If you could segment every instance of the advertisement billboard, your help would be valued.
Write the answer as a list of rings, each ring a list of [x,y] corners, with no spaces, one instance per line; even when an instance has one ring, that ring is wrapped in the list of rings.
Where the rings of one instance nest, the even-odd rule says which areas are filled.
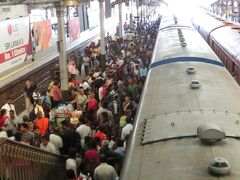
[[[70,36],[70,41],[73,41],[80,38],[80,27],[79,18],[77,17],[74,18],[69,20]]]
[[[51,46],[52,42],[52,29],[51,20],[41,20],[43,21],[33,22],[33,27],[35,43],[34,44],[36,52],[38,52],[47,49]]]
[[[89,23],[89,28],[90,30],[98,26],[100,22],[99,21],[99,5],[98,1],[90,1],[90,5],[87,10]]]
[[[22,63],[28,59],[32,54],[32,45],[30,29],[29,21],[29,17],[24,17],[22,18],[14,19],[3,21],[0,22],[0,73],[13,67]]]

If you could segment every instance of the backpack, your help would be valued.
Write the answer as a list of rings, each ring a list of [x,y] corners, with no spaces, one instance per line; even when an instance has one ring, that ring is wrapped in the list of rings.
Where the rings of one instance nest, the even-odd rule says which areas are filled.
[[[35,113],[35,107],[34,107],[31,112],[30,112],[28,116],[29,116],[29,120],[30,120],[34,121],[37,117],[37,115]],[[39,107],[38,110],[39,112]]]
[[[51,108],[47,102],[46,103],[46,98],[48,97],[44,97],[42,104],[43,110],[46,117],[49,118],[49,115]]]

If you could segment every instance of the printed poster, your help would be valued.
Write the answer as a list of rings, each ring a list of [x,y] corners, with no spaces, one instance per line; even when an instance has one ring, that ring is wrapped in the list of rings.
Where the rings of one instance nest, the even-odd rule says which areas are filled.
[[[70,37],[70,41],[73,41],[80,38],[80,27],[79,18],[77,17],[75,18],[74,18],[70,20],[69,19]]]
[[[23,18],[14,19],[3,21],[0,22],[0,73],[5,71],[24,62],[31,57],[32,53],[32,45],[30,29],[29,17],[21,17]]]
[[[33,29],[35,42],[34,44],[36,53],[37,52],[42,51],[49,48],[51,46],[52,40],[52,28],[51,21],[49,20],[44,20],[37,22],[33,22]]]

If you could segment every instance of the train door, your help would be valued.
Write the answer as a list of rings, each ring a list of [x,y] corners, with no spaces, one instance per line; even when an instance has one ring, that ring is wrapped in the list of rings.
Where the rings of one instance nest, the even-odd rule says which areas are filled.
[[[240,69],[239,67],[236,75],[237,77],[237,81],[240,86]]]

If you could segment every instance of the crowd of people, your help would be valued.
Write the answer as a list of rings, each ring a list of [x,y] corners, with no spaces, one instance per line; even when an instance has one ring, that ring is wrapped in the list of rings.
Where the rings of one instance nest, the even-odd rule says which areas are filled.
[[[67,156],[66,167],[68,178],[73,179],[80,178],[100,180],[117,179],[120,173],[121,167],[123,163],[128,138],[133,128],[133,123],[143,87],[144,82],[148,72],[148,68],[157,34],[159,25],[159,20],[151,22],[147,21],[139,24],[135,30],[135,34],[128,39],[112,37],[108,34],[106,38],[106,67],[101,66],[99,50],[100,48],[100,41],[97,43],[92,42],[88,47],[85,47],[84,52],[74,52],[69,59],[68,67],[69,77],[69,90],[66,95],[61,93],[59,74],[55,72],[53,76],[53,80],[49,85],[47,89],[38,88],[31,80],[27,80],[25,89],[26,109],[26,114],[19,120],[10,97],[5,105],[1,108],[0,115],[0,137],[4,137],[18,142],[37,147],[49,152]]]

